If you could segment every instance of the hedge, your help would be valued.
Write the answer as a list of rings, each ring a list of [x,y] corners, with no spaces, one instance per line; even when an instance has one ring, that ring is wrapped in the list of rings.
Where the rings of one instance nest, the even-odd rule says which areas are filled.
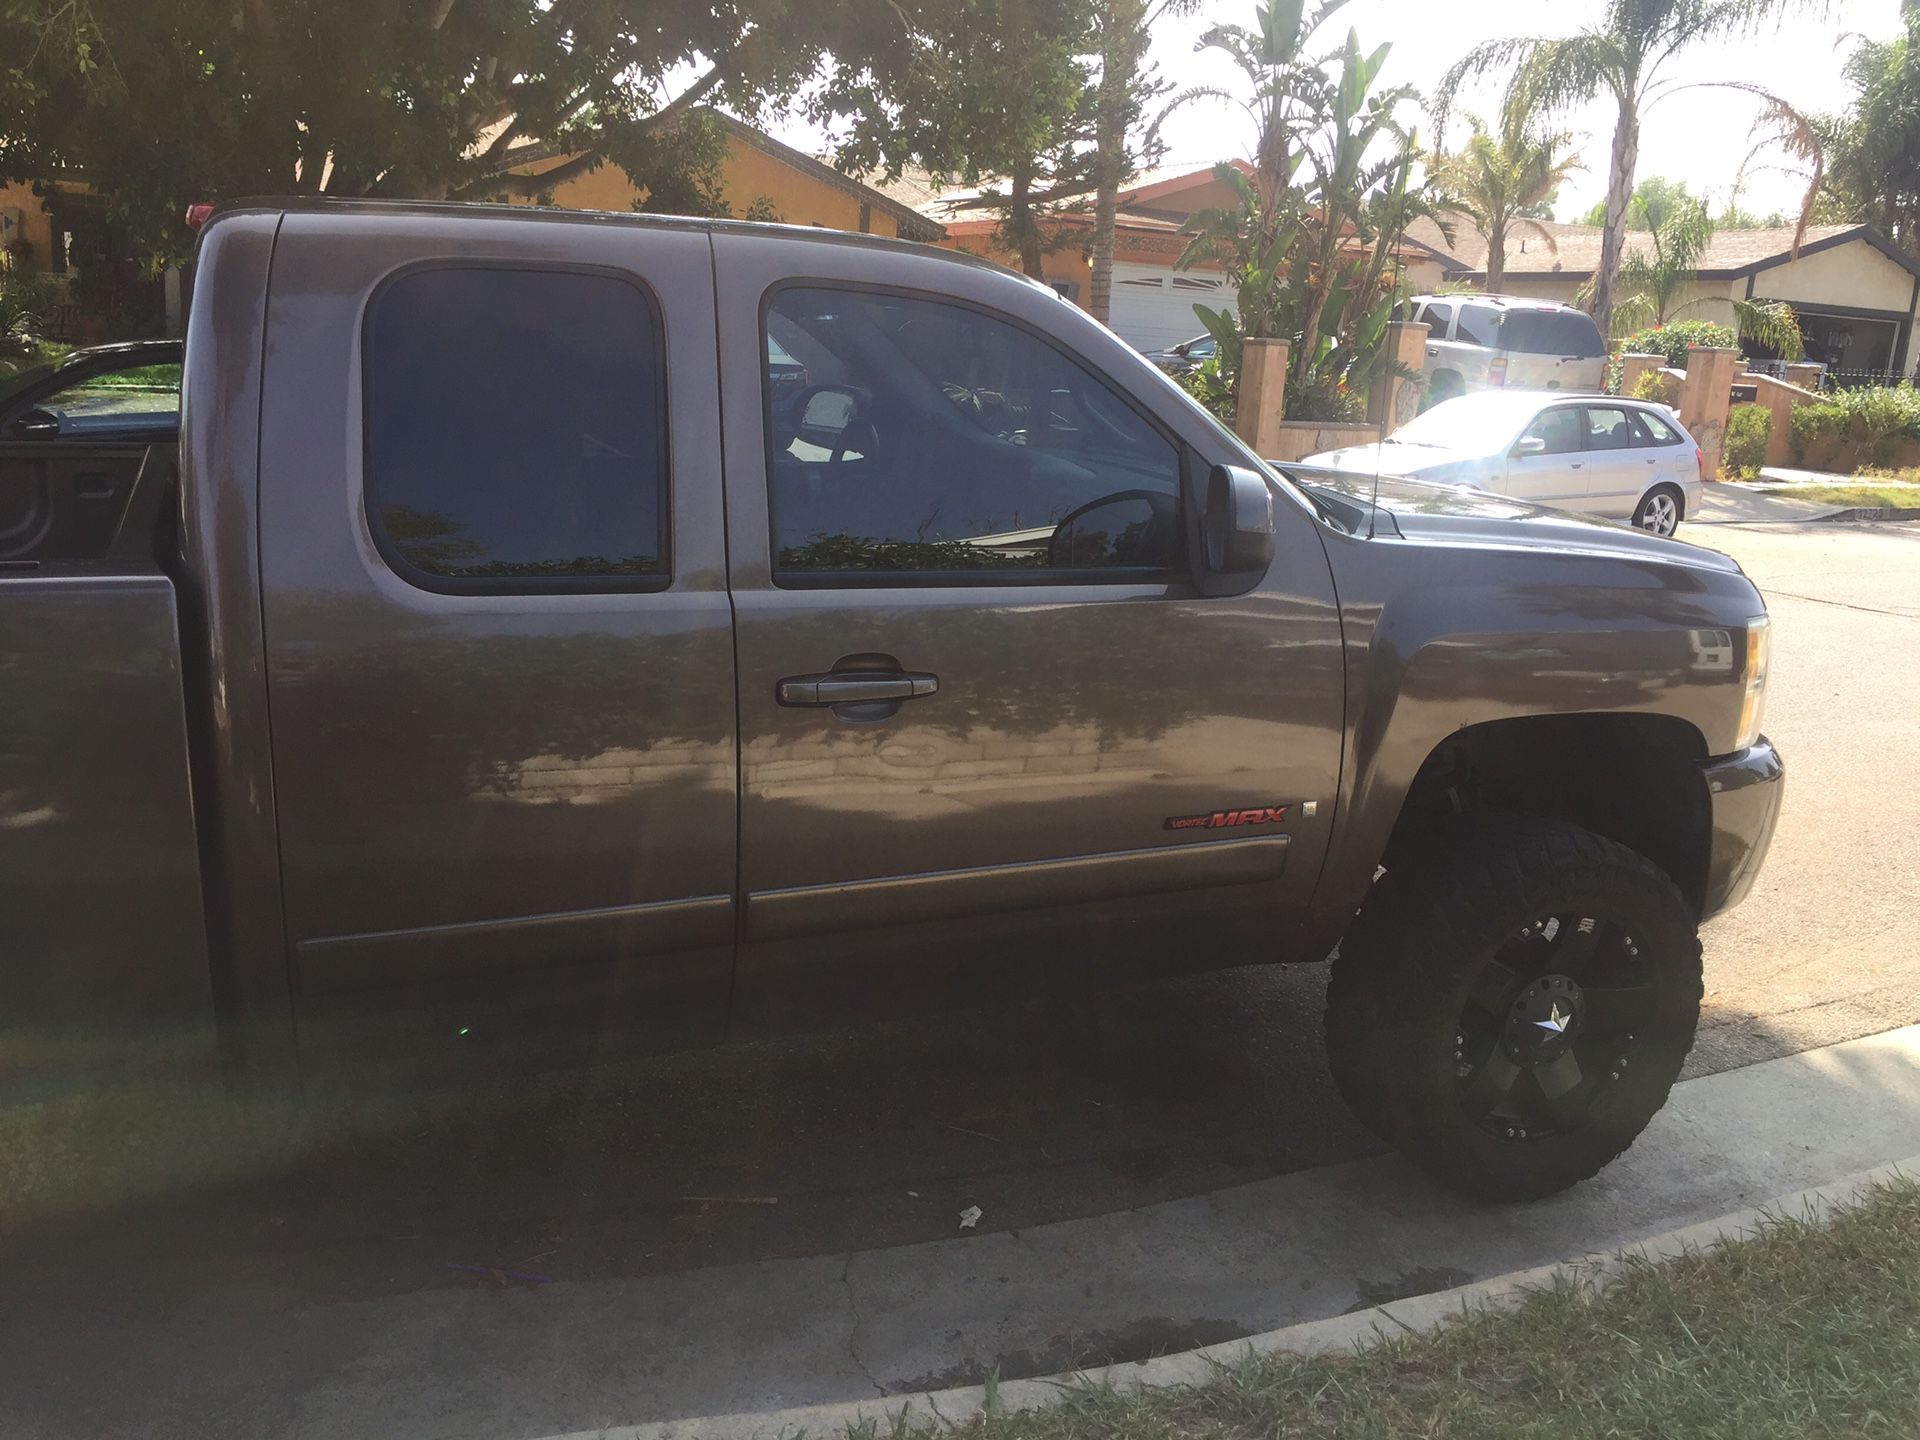
[[[1772,413],[1766,406],[1748,403],[1733,406],[1729,413],[1722,453],[1721,467],[1722,473],[1747,478],[1756,475],[1764,464],[1772,427]]]
[[[1686,368],[1688,347],[1693,346],[1738,348],[1738,333],[1729,327],[1702,320],[1672,322],[1633,333],[1622,342],[1621,351],[1626,354],[1658,354],[1664,356],[1667,366]]]
[[[1796,462],[1805,462],[1812,454],[1829,464],[1850,468],[1892,461],[1902,440],[1920,441],[1920,392],[1908,381],[1897,386],[1862,388],[1832,392],[1820,402],[1795,407],[1790,414],[1791,447]]]

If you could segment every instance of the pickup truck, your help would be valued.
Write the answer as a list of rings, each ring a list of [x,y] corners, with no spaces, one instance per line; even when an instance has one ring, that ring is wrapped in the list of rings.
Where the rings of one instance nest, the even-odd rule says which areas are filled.
[[[1733,562],[1710,551],[1485,495],[1270,468],[1113,334],[1046,288],[956,252],[778,226],[500,208],[322,201],[238,204],[200,235],[176,447],[158,440],[99,495],[55,469],[15,469],[0,587],[7,698],[0,740],[0,1011],[11,1034],[132,1037],[209,1032],[237,1075],[294,1079],[358,1024],[497,1032],[566,1015],[579,1056],[811,1026],[908,1005],[997,1002],[1035,985],[1332,957],[1325,1029],[1338,1086],[1365,1122],[1447,1182],[1486,1197],[1541,1196],[1591,1175],[1629,1144],[1663,1102],[1693,1039],[1701,993],[1700,922],[1743,898],[1770,842],[1783,766],[1758,729],[1769,636],[1763,600]]]

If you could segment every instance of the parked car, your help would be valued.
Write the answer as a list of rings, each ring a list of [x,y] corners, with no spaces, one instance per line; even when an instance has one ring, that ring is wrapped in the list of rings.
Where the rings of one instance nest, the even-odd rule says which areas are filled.
[[[77,349],[57,360],[0,381],[0,562],[29,556],[49,547],[57,553],[108,549],[124,524],[141,469],[148,464],[171,465],[170,456],[154,460],[153,447],[171,447],[178,434],[183,346],[179,340],[156,340]]]
[[[1384,441],[1309,456],[1304,465],[1364,475],[1384,474],[1479,490],[1610,519],[1624,519],[1656,534],[1671,537],[1681,520],[1697,510],[1704,491],[1702,451],[1672,411],[1663,405],[1615,397],[1504,390],[1462,396],[1433,407],[1402,426]]]
[[[1760,594],[1726,556],[1492,497],[1404,485],[1298,485],[1272,470],[1114,334],[1040,285],[970,256],[871,237],[663,217],[377,202],[256,202],[216,214],[198,239],[178,463],[144,465],[119,539],[57,523],[89,497],[53,492],[54,528],[0,569],[10,702],[0,709],[0,984],[10,1034],[166,1039],[211,1032],[245,1078],[352,1060],[366,1022],[383,1057],[452,1044],[506,1057],[537,1035],[563,1055],[626,1054],[939,1003],[1000,1004],[1038,982],[1104,987],[1132,975],[1335,957],[1325,1020],[1334,1077],[1364,1120],[1450,1183],[1486,1197],[1542,1196],[1593,1174],[1627,1146],[1663,1103],[1692,1042],[1702,991],[1698,925],[1748,893],[1774,829],[1783,767],[1759,729],[1770,629]],[[769,336],[809,375],[783,423],[769,423]]]
[[[1164,350],[1146,352],[1146,358],[1166,372],[1177,377],[1192,372],[1218,354],[1218,341],[1210,334],[1204,334]]]
[[[1583,311],[1555,302],[1524,297],[1456,294],[1416,296],[1397,307],[1396,314],[1430,326],[1422,369],[1427,385],[1426,403],[1432,406],[1466,393],[1497,387],[1597,392],[1603,384],[1608,345],[1592,318]]]

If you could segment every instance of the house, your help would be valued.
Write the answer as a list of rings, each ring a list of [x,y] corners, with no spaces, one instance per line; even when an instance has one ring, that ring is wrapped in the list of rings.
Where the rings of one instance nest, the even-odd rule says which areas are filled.
[[[1920,313],[1920,259],[1902,251],[1871,225],[1810,225],[1795,250],[1793,226],[1715,231],[1677,305],[1689,306],[1683,316],[1733,324],[1733,300],[1784,301],[1792,305],[1805,337],[1807,356],[1848,379],[1912,374],[1920,361],[1915,332]],[[1601,227],[1547,222],[1551,245],[1536,233],[1516,232],[1509,238],[1502,290],[1572,303],[1599,264]],[[1422,219],[1408,236],[1434,252],[1443,282],[1470,285],[1485,282],[1486,239],[1469,225],[1459,224],[1450,243],[1434,221]],[[1651,250],[1651,236],[1644,231],[1629,231],[1628,252]]]
[[[727,132],[728,148],[721,172],[722,198],[735,215],[753,214],[788,223],[889,236],[932,243],[944,237],[942,224],[881,190],[857,180],[731,116],[712,111]],[[618,166],[606,164],[558,183],[539,200],[563,208],[626,212],[646,194]],[[535,178],[570,161],[571,153],[531,143],[508,151],[509,171]]]
[[[1181,271],[1174,264],[1188,243],[1180,228],[1194,212],[1238,204],[1232,188],[1215,177],[1210,166],[1151,172],[1120,192],[1116,221],[1109,325],[1123,339],[1143,350],[1161,349],[1199,335],[1205,328],[1194,312],[1195,303],[1232,312],[1235,296],[1219,266],[1207,261]],[[1093,215],[1089,207],[1056,213],[1046,220],[1053,239],[1043,259],[1044,278],[1062,295],[1089,310]],[[999,222],[964,205],[980,192],[971,189],[945,193],[922,205],[922,213],[945,222],[943,245],[1018,266],[1018,258],[992,241]]]

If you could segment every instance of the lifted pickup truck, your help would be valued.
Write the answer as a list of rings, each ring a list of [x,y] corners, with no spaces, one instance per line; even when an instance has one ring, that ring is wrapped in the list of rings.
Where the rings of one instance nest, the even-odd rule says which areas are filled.
[[[681,1044],[844,1018],[871,1005],[1002,999],[1022,984],[1335,956],[1325,1024],[1338,1083],[1362,1118],[1448,1182],[1487,1196],[1540,1196],[1595,1173],[1662,1105],[1692,1040],[1702,988],[1698,923],[1746,894],[1772,833],[1783,769],[1758,730],[1768,626],[1757,590],[1720,554],[1509,502],[1400,484],[1340,491],[1268,469],[1128,346],[1051,292],[990,264],[905,244],[771,226],[432,205],[273,203],[229,208],[203,231],[188,331],[178,457],[161,444],[106,498],[33,470],[6,513],[40,516],[0,563],[7,699],[0,745],[0,1013],[15,1032],[210,1024],[243,1074],[296,1074],[336,1019],[457,1015],[479,1030],[587,1008],[579,1052],[628,1045],[617,1017]],[[107,504],[115,524],[66,523]]]

